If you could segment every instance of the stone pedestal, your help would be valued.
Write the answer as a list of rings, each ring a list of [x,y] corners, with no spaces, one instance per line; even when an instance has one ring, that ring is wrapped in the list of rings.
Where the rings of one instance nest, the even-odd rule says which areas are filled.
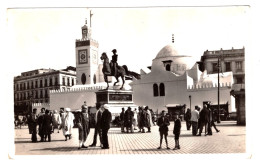
[[[135,107],[136,109],[137,107],[138,106],[134,105],[133,98],[133,92],[129,90],[114,90],[108,89],[110,90],[100,90],[96,92],[96,101],[102,104],[106,104],[109,106],[109,110],[112,114],[113,118],[121,113],[123,106],[125,109],[125,110],[129,107],[131,107],[133,111]]]

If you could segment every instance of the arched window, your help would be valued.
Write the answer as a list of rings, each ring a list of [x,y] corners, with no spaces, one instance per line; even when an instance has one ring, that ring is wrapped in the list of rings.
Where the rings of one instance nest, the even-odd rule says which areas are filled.
[[[83,85],[86,83],[86,76],[84,72],[81,76],[81,81]]]
[[[155,82],[155,84],[153,84],[153,91],[154,97],[158,96],[159,92],[158,94],[158,86]]]
[[[166,71],[170,71],[171,70],[171,66],[172,65],[168,64],[166,66]]]
[[[93,81],[95,85],[96,83],[96,74],[94,74]]]
[[[160,83],[159,90],[160,88],[160,96],[165,96],[165,88],[164,83]]]

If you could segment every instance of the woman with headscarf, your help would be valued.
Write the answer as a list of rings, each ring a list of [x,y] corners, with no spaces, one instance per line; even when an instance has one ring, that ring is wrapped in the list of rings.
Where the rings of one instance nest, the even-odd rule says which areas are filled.
[[[53,124],[53,128],[52,132],[54,132],[54,129],[58,129],[58,134],[59,132],[59,128],[61,123],[61,119],[60,115],[57,110],[55,110],[53,111],[52,120]]]
[[[74,125],[73,120],[74,120],[74,116],[71,112],[71,109],[69,108],[65,108],[65,114],[61,117],[65,119],[62,121],[64,121],[63,125],[64,124],[62,129],[63,131],[63,133],[65,137],[65,141],[67,141],[67,138],[71,139],[72,131],[72,129]]]

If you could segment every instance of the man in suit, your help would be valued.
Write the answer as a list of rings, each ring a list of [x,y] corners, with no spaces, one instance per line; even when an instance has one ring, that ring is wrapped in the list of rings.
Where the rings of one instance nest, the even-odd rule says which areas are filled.
[[[122,108],[122,112],[120,113],[120,117],[121,131],[122,133],[125,132],[124,129],[125,125],[124,122],[124,118],[125,110],[126,109]]]
[[[96,106],[97,111],[95,117],[95,130],[94,134],[93,143],[89,146],[92,147],[96,146],[97,140],[97,135],[99,135],[100,142],[101,144],[101,148],[102,146],[102,135],[101,128],[101,124],[102,110],[100,109],[101,105],[100,103],[97,103]]]
[[[209,111],[207,107],[207,104],[205,104],[204,103],[203,108],[200,113],[199,116],[200,114],[200,127],[199,134],[196,136],[201,136],[202,130],[203,132],[203,128],[205,125],[205,137],[207,134],[207,128],[209,120]]]
[[[160,138],[160,146],[156,149],[161,149],[162,142],[163,136],[164,136],[166,144],[167,149],[171,149],[168,146],[167,138],[168,134],[168,129],[169,131],[168,127],[170,124],[169,120],[165,115],[165,111],[163,110],[161,114],[161,116],[158,120],[157,125],[159,126]]]
[[[37,142],[37,119],[38,121],[37,113],[37,109],[35,108],[34,107],[33,111],[29,117],[28,120],[29,134],[32,134],[31,138],[32,142],[35,142],[33,143]]]
[[[103,112],[102,114],[101,121],[102,137],[102,142],[103,146],[102,149],[109,149],[108,137],[107,135],[109,128],[110,130],[110,125],[112,117],[111,112],[107,109],[109,108],[107,104],[103,105],[102,104],[101,108]]]

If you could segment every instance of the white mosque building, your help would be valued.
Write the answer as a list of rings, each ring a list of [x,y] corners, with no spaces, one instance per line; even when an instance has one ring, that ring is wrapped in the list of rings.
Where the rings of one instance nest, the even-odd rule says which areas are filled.
[[[169,112],[173,111],[176,109],[181,108],[184,112],[186,108],[194,109],[195,105],[203,106],[203,102],[211,101],[211,104],[216,106],[218,103],[218,74],[207,74],[207,71],[201,72],[199,69],[198,64],[193,61],[192,57],[178,53],[173,44],[169,44],[162,48],[153,60],[151,68],[141,69],[141,80],[134,79],[131,84],[133,93],[133,100],[136,105],[147,105],[154,111],[158,111],[165,110]],[[234,97],[230,96],[230,92],[233,81],[233,76],[232,72],[220,73],[220,86],[219,91],[220,95],[219,104],[229,112],[235,111],[235,102]]]

